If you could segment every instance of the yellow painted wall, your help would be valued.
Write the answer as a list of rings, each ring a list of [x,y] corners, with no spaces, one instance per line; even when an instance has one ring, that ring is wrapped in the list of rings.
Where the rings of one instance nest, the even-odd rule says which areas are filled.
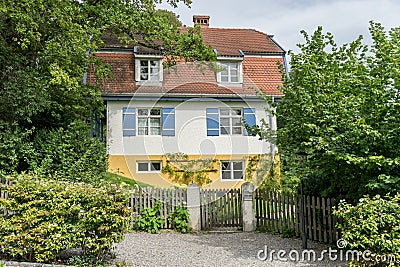
[[[166,156],[146,156],[148,155],[141,156],[119,155],[109,155],[109,171],[135,180],[144,183],[157,187],[162,187],[164,188],[173,187],[177,185],[167,173],[136,173],[136,161],[162,161],[162,167],[166,166]],[[210,184],[203,186],[203,188],[221,189],[232,188],[238,188],[246,181],[223,181],[220,177],[221,174],[220,169],[220,165],[217,161],[214,166],[217,171],[215,172],[208,172],[209,176],[212,181]],[[212,158],[217,160],[244,161],[244,168],[246,168],[249,157],[255,156],[257,155],[218,155],[211,157],[196,155],[189,155],[189,160],[206,159]],[[245,177],[245,180],[251,180],[257,184],[258,182],[253,178]]]

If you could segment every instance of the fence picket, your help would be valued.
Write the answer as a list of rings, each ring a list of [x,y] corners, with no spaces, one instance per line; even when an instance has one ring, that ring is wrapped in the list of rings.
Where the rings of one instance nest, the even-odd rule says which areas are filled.
[[[257,223],[257,227],[271,232],[281,233],[286,229],[293,229],[297,234],[301,233],[301,201],[298,195],[287,194],[271,190],[270,191],[257,189],[254,193],[255,219]],[[242,227],[242,210],[241,189],[200,189],[201,221],[201,225],[202,229],[210,229],[214,227]],[[305,215],[306,232],[309,239],[326,243],[335,241],[340,237],[340,233],[336,226],[338,219],[332,214],[332,210],[336,203],[335,199],[324,198],[312,196],[305,196]],[[187,198],[187,194],[186,189],[176,188],[177,189],[145,188],[135,188],[130,190],[130,198],[127,205],[135,215],[139,213],[148,207],[153,207],[156,201],[162,201],[161,215],[165,218],[178,207],[182,206],[186,206]],[[4,190],[0,190],[0,198],[7,198],[9,194]],[[171,228],[172,226],[166,219],[162,228]],[[11,185],[12,182],[1,180],[0,183]]]
[[[317,222],[316,217],[317,211],[316,207],[315,196],[312,196],[311,199],[311,205],[312,223],[312,240],[316,240],[317,238]]]

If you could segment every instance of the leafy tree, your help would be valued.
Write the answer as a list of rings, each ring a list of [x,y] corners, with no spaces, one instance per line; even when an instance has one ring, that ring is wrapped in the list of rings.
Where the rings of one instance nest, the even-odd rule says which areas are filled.
[[[105,33],[115,33],[124,41],[165,50],[170,57],[177,55],[188,60],[205,60],[214,58],[212,50],[204,45],[198,31],[193,29],[181,34],[177,21],[171,23],[172,13],[157,10],[155,5],[163,0],[138,0],[132,1],[116,0],[46,0],[42,1],[22,0],[5,0],[0,3],[0,127],[4,132],[0,132],[0,168],[8,172],[25,170],[29,167],[26,163],[25,154],[33,153],[40,148],[29,145],[38,133],[66,128],[77,120],[88,121],[93,112],[100,114],[104,108],[100,90],[101,82],[111,75],[108,68],[93,53],[104,45],[101,38]],[[84,74],[92,64],[98,65],[96,76],[100,82],[95,86],[84,84]],[[189,5],[191,0],[166,0],[174,7],[180,2]],[[11,151],[17,152],[10,163],[6,162]],[[46,151],[36,151],[40,155]]]
[[[362,43],[362,37],[348,44],[338,47],[331,33],[324,34],[320,26],[311,37],[303,31],[305,43],[298,45],[300,53],[289,52],[291,59],[289,75],[283,75],[284,85],[281,89],[284,95],[281,103],[277,104],[277,114],[280,125],[278,132],[278,145],[282,159],[284,177],[283,182],[304,180],[306,193],[325,196],[345,197],[349,199],[356,199],[365,194],[395,192],[400,189],[400,93],[400,28],[394,28],[387,32],[379,23],[370,22],[370,30],[373,42],[370,48]],[[254,132],[262,137],[268,137],[268,127],[262,126],[256,128]]]

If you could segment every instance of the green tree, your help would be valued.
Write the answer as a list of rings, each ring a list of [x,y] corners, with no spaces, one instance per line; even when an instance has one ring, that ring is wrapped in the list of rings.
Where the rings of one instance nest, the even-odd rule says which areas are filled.
[[[287,76],[283,75],[284,85],[281,89],[284,94],[282,102],[277,105],[277,114],[280,125],[278,132],[278,144],[283,166],[283,182],[304,180],[306,193],[325,196],[344,197],[355,200],[365,194],[396,192],[400,189],[400,93],[400,29],[396,28],[386,31],[379,23],[371,22],[370,28],[373,44],[369,47],[362,43],[362,37],[348,44],[338,47],[330,33],[324,34],[320,26],[311,37],[304,31],[305,44],[299,44],[300,53],[288,52],[291,58],[290,71]],[[255,132],[262,136],[269,130],[265,127],[258,127]]]
[[[171,59],[176,55],[189,60],[207,60],[215,58],[210,48],[204,45],[198,30],[192,29],[181,33],[178,22],[171,22],[172,13],[156,10],[156,4],[163,0],[137,0],[133,1],[115,0],[86,0],[82,1],[72,0],[5,0],[0,3],[0,129],[4,130],[0,135],[0,166],[5,172],[22,171],[28,168],[25,154],[35,153],[36,148],[29,145],[38,133],[66,128],[77,121],[89,121],[93,112],[100,114],[104,108],[99,87],[85,84],[83,77],[92,63],[98,65],[96,76],[100,82],[105,80],[111,75],[108,67],[96,58],[94,52],[104,45],[101,38],[106,33],[118,34],[122,41],[163,49]],[[166,0],[174,7],[180,2],[189,5],[191,0]],[[12,163],[7,162],[11,150],[19,153],[12,158]],[[45,151],[38,151],[39,155]]]

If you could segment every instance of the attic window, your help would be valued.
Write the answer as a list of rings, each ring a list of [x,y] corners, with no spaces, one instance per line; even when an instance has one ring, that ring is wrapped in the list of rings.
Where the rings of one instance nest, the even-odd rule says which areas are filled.
[[[162,71],[163,71],[161,59],[159,58],[137,58],[135,61],[135,74],[136,80],[139,84],[148,85],[154,86],[160,85],[163,79]]]
[[[242,82],[242,62],[240,61],[221,61],[217,64],[219,64],[220,70],[217,74],[217,79],[219,83],[226,84],[241,84]]]
[[[157,60],[140,60],[140,79],[141,81],[148,80],[159,80],[159,61]]]

